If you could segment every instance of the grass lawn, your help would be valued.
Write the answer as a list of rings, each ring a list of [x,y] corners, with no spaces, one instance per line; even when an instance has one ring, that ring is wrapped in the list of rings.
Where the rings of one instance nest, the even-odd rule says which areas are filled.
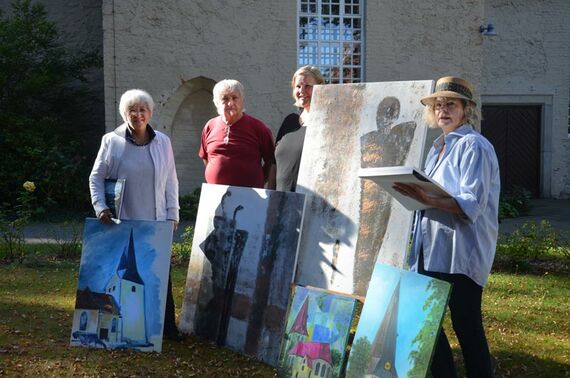
[[[566,274],[554,274],[532,275],[493,272],[483,292],[483,307],[484,323],[497,377],[570,377],[570,277]],[[461,354],[457,341],[453,335],[450,339],[459,370],[462,370]],[[446,316],[444,324],[448,337],[452,334],[449,316]]]
[[[69,343],[78,274],[78,262],[60,262],[56,261],[33,266],[19,265],[0,266],[0,376],[70,376],[137,377],[176,376],[193,377],[272,377],[276,375],[273,368],[249,358],[192,337],[180,342],[164,340],[162,353],[146,353],[130,351],[111,351],[78,347],[69,347]],[[175,301],[179,315],[185,279],[186,268],[174,267],[172,273]]]
[[[42,259],[32,263],[0,265],[0,376],[112,376],[123,377],[158,376],[235,377],[271,377],[275,375],[274,368],[195,338],[188,338],[182,342],[164,341],[162,353],[145,353],[129,351],[110,351],[68,346],[71,327],[79,265],[77,261],[62,261]],[[484,312],[486,328],[497,377],[570,377],[570,276],[563,274],[524,275],[498,272],[491,275],[490,281],[484,292]],[[175,266],[173,270],[174,295],[178,314],[181,306],[186,270],[186,266]],[[461,370],[460,355],[456,340],[450,337]],[[448,317],[444,326],[450,327]]]

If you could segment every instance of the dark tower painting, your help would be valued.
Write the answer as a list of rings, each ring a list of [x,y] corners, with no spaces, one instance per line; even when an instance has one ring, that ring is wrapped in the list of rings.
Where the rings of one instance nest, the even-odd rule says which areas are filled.
[[[396,358],[397,329],[399,300],[400,294],[400,279],[398,282],[390,301],[383,320],[379,328],[372,346],[371,358],[371,362],[368,369],[371,374],[376,377],[387,378],[394,378],[398,377],[395,364]]]

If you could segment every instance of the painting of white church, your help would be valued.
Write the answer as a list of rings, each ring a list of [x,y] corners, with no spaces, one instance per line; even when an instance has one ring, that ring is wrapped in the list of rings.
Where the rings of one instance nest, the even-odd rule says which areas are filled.
[[[172,237],[172,226],[170,222],[141,221],[123,221],[119,224],[104,225],[95,219],[87,219],[85,225],[82,254],[70,344],[74,346],[82,346],[109,349],[135,349],[141,351],[161,351],[163,329]]]

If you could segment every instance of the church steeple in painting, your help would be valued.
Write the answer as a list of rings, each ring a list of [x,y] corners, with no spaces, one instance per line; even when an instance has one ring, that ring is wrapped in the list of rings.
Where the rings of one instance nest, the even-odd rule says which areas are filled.
[[[131,229],[129,240],[128,244],[123,253],[119,264],[117,269],[117,273],[120,278],[139,284],[143,285],[144,283],[140,276],[138,271],[135,253],[133,235],[133,230]]]
[[[379,328],[374,341],[371,354],[372,358],[369,370],[375,377],[388,378],[394,378],[398,377],[395,365],[396,346],[397,336],[398,309],[400,294],[400,284],[401,280],[399,279],[391,298],[383,320]]]

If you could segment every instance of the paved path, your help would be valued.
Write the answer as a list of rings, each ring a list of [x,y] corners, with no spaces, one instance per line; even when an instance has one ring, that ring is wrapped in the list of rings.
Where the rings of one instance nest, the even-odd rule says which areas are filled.
[[[500,227],[500,232],[509,233],[527,222],[539,222],[543,219],[548,220],[553,227],[562,233],[565,238],[570,241],[570,200],[537,199],[531,201],[532,208],[529,216],[502,220]],[[32,243],[51,242],[55,242],[72,239],[74,237],[82,238],[83,230],[83,221],[72,223],[33,223],[27,226],[24,233],[27,241]],[[181,235],[187,226],[193,224],[189,222],[182,222],[179,227],[174,236],[174,241],[181,242]]]
[[[84,220],[79,221],[60,223],[35,222],[28,225],[24,231],[24,236],[27,242],[32,243],[55,243],[72,240],[74,238],[82,239],[83,236]],[[192,222],[182,222],[174,234],[173,240],[176,242],[182,241],[182,234],[187,226],[192,225]]]
[[[531,206],[530,214],[527,216],[511,219],[503,219],[500,225],[500,232],[509,233],[513,231],[525,223],[531,222],[538,223],[543,219],[548,220],[553,228],[559,231],[566,240],[570,241],[570,200],[536,199],[531,201]]]

